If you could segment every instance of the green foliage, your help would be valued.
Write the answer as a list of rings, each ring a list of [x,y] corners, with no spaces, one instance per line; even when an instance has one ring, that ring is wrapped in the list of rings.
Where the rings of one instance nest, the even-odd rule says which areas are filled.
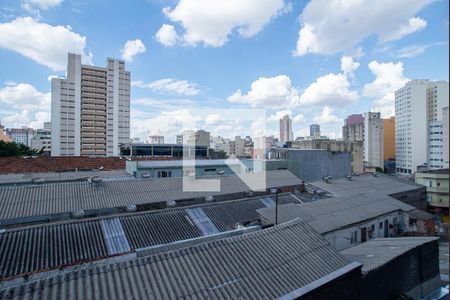
[[[43,149],[39,150],[30,149],[29,147],[22,144],[18,144],[13,142],[8,142],[0,141],[0,157],[4,157],[25,156],[32,156],[41,155],[43,151]]]

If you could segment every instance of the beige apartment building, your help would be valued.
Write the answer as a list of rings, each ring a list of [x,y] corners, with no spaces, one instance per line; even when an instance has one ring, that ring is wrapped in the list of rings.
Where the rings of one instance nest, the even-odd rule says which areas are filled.
[[[125,61],[107,58],[106,68],[81,64],[81,56],[76,54],[68,53],[68,59],[67,78],[52,78],[52,109],[51,113],[52,127],[52,141],[51,150],[52,156],[119,156],[119,144],[128,143],[130,136],[130,72],[125,71]]]
[[[441,169],[439,170],[432,170],[417,172],[415,174],[415,182],[422,185],[426,186],[427,192],[427,196],[428,204],[431,208],[436,209],[436,208],[441,210],[448,215],[449,203],[449,169]]]

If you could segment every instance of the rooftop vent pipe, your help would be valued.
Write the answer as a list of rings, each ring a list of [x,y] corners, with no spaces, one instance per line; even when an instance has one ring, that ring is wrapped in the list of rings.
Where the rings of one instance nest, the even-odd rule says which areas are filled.
[[[126,208],[126,212],[136,212],[137,210],[137,206],[133,204],[129,204],[131,205],[127,205]]]
[[[95,176],[91,177],[91,182],[93,186],[93,187],[98,188],[101,186],[102,182],[102,177],[98,176]]]
[[[76,219],[80,219],[84,217],[85,215],[85,214],[84,210],[75,210],[73,211],[72,211],[70,215],[72,217],[70,218]]]
[[[35,184],[41,184],[45,183],[45,179],[43,178],[33,178],[31,182]]]
[[[327,183],[329,183],[329,182],[332,178],[332,176],[326,175],[328,176],[324,176],[322,179]]]

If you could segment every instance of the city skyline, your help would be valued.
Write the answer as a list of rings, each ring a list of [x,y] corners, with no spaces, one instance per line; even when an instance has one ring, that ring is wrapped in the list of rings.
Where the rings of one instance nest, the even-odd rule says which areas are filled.
[[[63,77],[68,51],[82,52],[84,62],[103,66],[107,57],[123,58],[132,74],[131,109],[131,136],[144,139],[150,135],[172,136],[167,141],[175,141],[174,123],[186,117],[188,108],[208,107],[215,108],[240,108],[267,107],[267,134],[278,136],[278,120],[286,113],[292,118],[294,136],[308,136],[310,124],[320,123],[323,134],[333,138],[341,137],[341,128],[347,115],[373,110],[380,111],[383,118],[391,117],[394,104],[394,91],[400,88],[410,79],[448,80],[448,2],[410,1],[405,5],[388,2],[353,4],[346,10],[316,9],[320,2],[301,3],[273,0],[257,6],[241,7],[238,16],[230,8],[240,3],[221,4],[216,2],[203,3],[208,10],[216,6],[225,12],[225,18],[220,21],[201,18],[202,26],[220,28],[211,32],[203,32],[190,22],[198,8],[190,1],[164,3],[155,1],[133,5],[121,3],[108,8],[100,19],[93,18],[98,26],[87,20],[103,5],[99,2],[81,4],[69,1],[55,1],[46,6],[40,1],[4,2],[0,8],[0,68],[9,71],[0,73],[0,121],[7,127],[29,126],[37,128],[50,119],[50,77]],[[346,35],[346,41],[333,38],[333,30],[343,30],[359,22],[359,11],[376,9],[381,13],[363,16],[370,26],[357,33]],[[207,127],[201,127],[213,134],[229,137],[250,135],[247,129],[216,132]],[[40,42],[28,36],[27,29],[45,38]],[[61,41],[57,48],[48,38],[57,38]],[[323,28],[318,27],[318,21],[328,19]],[[388,11],[397,11],[397,17],[390,17]]]

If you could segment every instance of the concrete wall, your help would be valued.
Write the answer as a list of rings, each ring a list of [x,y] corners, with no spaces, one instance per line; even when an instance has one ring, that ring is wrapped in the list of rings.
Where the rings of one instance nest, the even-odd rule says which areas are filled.
[[[287,157],[289,161],[288,168],[294,175],[305,181],[314,181],[319,180],[324,176],[329,175],[334,177],[332,178],[342,178],[352,173],[351,164],[351,154],[347,152],[335,152],[323,150],[288,150]]]

